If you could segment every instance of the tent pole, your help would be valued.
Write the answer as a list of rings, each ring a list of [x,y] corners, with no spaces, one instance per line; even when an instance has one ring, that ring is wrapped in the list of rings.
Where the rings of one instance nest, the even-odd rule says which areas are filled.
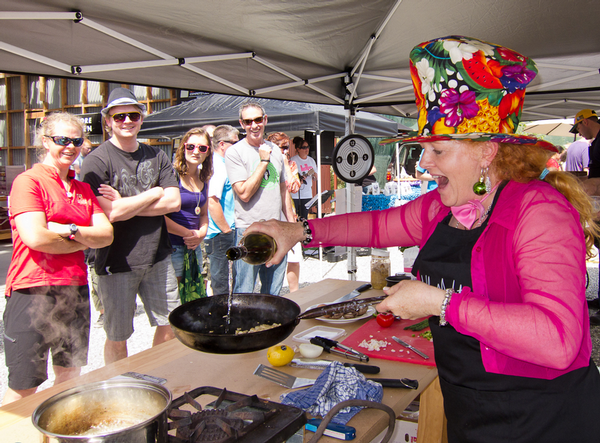
[[[400,185],[400,169],[399,156],[400,144],[396,142],[395,146],[396,166],[396,170],[397,190],[397,197],[399,201],[401,196]]]
[[[316,131],[316,140],[317,162],[317,193],[318,197],[317,218],[320,219],[322,218],[322,200],[321,191],[322,187],[321,166],[321,154],[322,150],[321,141],[321,131]],[[320,270],[321,278],[323,278],[323,248],[320,244],[319,249],[319,254]]]
[[[354,247],[347,247],[347,264],[348,280],[356,281],[356,274],[357,270],[356,259],[356,251]],[[354,204],[353,197],[355,188],[353,183],[346,183],[346,213],[350,213],[354,212]],[[346,135],[354,134],[355,128],[355,115],[353,109],[346,109],[346,118],[345,122],[346,126]]]

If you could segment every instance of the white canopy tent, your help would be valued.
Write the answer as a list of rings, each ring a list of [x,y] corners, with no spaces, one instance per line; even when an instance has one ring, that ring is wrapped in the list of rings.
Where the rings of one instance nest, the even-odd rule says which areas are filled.
[[[103,80],[107,81],[339,105],[410,117],[416,113],[407,56],[414,45],[432,38],[455,34],[466,35],[501,44],[530,56],[538,63],[540,73],[528,89],[522,116],[524,121],[554,118],[571,118],[581,107],[600,108],[600,41],[595,34],[600,4],[594,0],[552,0],[538,1],[506,0],[330,0],[318,2],[303,0],[288,1],[274,0],[221,0],[217,2],[146,0],[52,0],[0,0],[0,71]]]

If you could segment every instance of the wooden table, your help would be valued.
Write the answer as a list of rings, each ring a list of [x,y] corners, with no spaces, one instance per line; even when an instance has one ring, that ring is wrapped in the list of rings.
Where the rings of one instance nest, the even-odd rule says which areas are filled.
[[[175,399],[191,389],[201,386],[212,386],[246,394],[256,394],[260,397],[279,402],[279,396],[289,390],[254,375],[254,371],[260,363],[267,364],[266,351],[231,355],[209,354],[189,349],[176,340],[168,342],[40,392],[34,395],[0,408],[0,443],[39,443],[42,438],[31,422],[31,414],[42,401],[69,388],[85,383],[109,379],[126,372],[133,371],[167,379],[166,385]],[[372,359],[370,363],[375,364],[382,369],[377,376],[383,378],[409,378],[419,380],[419,390],[393,389],[385,388],[383,402],[399,414],[422,392],[420,409],[418,443],[441,442],[444,419],[436,368],[426,366]],[[334,300],[359,286],[362,282],[327,279],[298,291],[288,296],[300,305],[303,310],[316,303]],[[357,431],[356,443],[368,443],[387,427],[388,415],[379,410],[365,409],[355,416],[348,424],[355,427]],[[314,370],[283,367],[283,371],[302,377],[317,378]],[[325,324],[321,320],[301,320],[292,335],[314,326]],[[364,323],[360,321],[341,325],[328,325],[344,328],[348,335]],[[381,295],[383,291],[371,290],[361,296],[366,297]],[[336,439],[325,437],[319,441],[331,443],[340,442]],[[290,337],[285,342],[291,345],[297,343]],[[304,441],[308,440],[315,434],[307,433]]]

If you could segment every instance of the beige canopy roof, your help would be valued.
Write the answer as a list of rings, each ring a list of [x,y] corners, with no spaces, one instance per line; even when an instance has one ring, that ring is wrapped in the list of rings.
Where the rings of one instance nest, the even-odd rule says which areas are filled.
[[[522,120],[572,117],[581,108],[600,108],[600,38],[597,33],[600,4],[597,0],[320,0],[229,0],[209,1],[187,0],[0,0],[0,71],[102,80],[127,83],[338,105],[413,117],[416,111],[409,71],[408,55],[413,45],[437,37],[456,34],[474,37],[503,45],[533,57],[541,72],[528,89]]]

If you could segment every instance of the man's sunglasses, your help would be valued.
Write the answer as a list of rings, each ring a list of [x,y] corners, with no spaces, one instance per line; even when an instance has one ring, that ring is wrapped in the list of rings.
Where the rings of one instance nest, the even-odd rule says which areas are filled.
[[[46,136],[44,137],[51,138],[55,144],[65,147],[72,143],[74,147],[79,147],[83,145],[84,139],[83,137],[73,138],[62,136]]]
[[[183,146],[185,146],[185,148],[188,152],[192,152],[197,148],[201,153],[205,153],[209,150],[209,146],[207,145],[193,144],[187,144],[187,143]]]
[[[243,124],[247,126],[251,125],[253,122],[257,124],[261,124],[263,122],[264,118],[264,116],[260,116],[253,119],[242,119]]]
[[[127,117],[129,117],[130,121],[135,122],[139,121],[141,117],[141,113],[137,112],[131,112],[127,113],[121,113],[113,114],[112,117],[115,122],[119,122],[120,123],[124,122]]]

